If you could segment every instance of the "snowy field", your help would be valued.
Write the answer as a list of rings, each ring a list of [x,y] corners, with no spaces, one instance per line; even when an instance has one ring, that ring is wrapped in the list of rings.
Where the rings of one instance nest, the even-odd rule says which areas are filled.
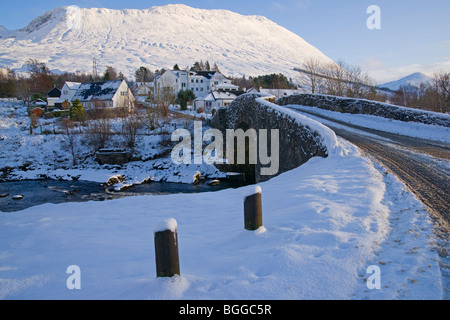
[[[224,300],[247,299],[441,299],[443,295],[441,273],[430,219],[422,204],[415,199],[396,178],[361,156],[358,149],[340,140],[340,145],[328,159],[314,158],[301,167],[262,184],[264,227],[255,232],[245,231],[243,225],[243,195],[248,189],[233,189],[204,194],[136,197],[104,202],[75,203],[34,207],[18,213],[0,214],[0,299],[215,299]],[[153,229],[168,218],[176,218],[178,225],[181,276],[170,279],[156,278]],[[79,265],[81,273],[81,290],[69,290],[65,284],[69,276],[66,271],[70,265]],[[381,290],[368,290],[366,283],[368,267],[374,265],[381,269]]]

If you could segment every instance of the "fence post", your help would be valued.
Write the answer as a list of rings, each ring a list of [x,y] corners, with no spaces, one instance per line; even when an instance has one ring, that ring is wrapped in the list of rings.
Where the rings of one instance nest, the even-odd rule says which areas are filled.
[[[245,194],[244,195],[244,211],[245,229],[251,231],[256,230],[263,226],[262,211],[262,192],[259,186],[253,189]]]
[[[180,274],[178,242],[177,229],[177,222],[173,219],[169,219],[162,224],[162,225],[155,229],[155,251],[156,267],[157,277],[172,277]]]

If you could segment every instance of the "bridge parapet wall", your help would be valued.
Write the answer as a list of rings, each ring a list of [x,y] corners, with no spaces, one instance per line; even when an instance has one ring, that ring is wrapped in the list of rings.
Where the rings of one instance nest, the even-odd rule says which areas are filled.
[[[406,122],[417,122],[432,125],[438,125],[446,127],[450,127],[450,115],[422,110],[403,107],[374,101],[359,99],[345,98],[333,96],[314,94],[298,94],[280,98],[277,102],[281,106],[290,105],[298,105],[314,107],[343,113],[362,114],[373,115]]]

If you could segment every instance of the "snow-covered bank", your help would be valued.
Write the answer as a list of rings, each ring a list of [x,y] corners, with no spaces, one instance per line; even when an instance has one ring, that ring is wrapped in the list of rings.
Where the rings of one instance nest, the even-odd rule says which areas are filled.
[[[364,299],[369,298],[394,299],[440,299],[442,294],[439,258],[433,247],[432,225],[424,208],[394,177],[377,169],[352,146],[340,140],[341,152],[336,152],[326,159],[314,158],[304,165],[262,184],[264,229],[254,232],[245,231],[243,225],[243,198],[246,188],[205,194],[137,197],[111,201],[38,206],[15,214],[0,214],[0,299],[11,299]],[[160,222],[173,217],[178,223],[181,277],[157,280],[154,260],[153,231]],[[367,269],[372,264],[381,268],[381,290],[372,291],[366,287]],[[81,271],[81,290],[67,290],[67,266],[78,265]]]
[[[175,166],[170,158],[170,135],[176,126],[190,126],[190,121],[182,118],[169,121],[161,127],[149,133],[146,127],[139,128],[134,156],[142,161],[129,162],[123,166],[99,165],[95,160],[95,149],[89,143],[89,138],[79,133],[87,130],[80,127],[74,130],[74,147],[77,158],[77,165],[73,165],[73,158],[69,145],[69,137],[61,131],[61,125],[57,119],[39,120],[39,124],[33,134],[29,134],[30,120],[26,108],[21,102],[0,101],[0,179],[9,180],[27,180],[44,179],[67,180],[77,179],[102,183],[106,183],[110,177],[118,174],[126,176],[128,184],[138,184],[145,180],[162,181],[177,183],[193,183],[193,176],[198,172],[212,180],[227,177],[213,166],[203,165],[191,165]],[[123,147],[125,143],[119,134],[113,134],[110,143],[112,147]],[[121,132],[121,119],[113,119],[111,123],[112,131],[116,133]]]

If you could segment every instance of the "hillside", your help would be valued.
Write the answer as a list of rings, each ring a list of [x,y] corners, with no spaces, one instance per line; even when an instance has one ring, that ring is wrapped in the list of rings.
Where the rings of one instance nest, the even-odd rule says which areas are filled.
[[[329,58],[295,34],[262,16],[245,16],[225,10],[210,10],[196,9],[183,5],[168,5],[141,10],[78,9],[71,7],[63,7],[52,10],[35,19],[25,28],[15,31],[1,31],[0,36],[0,46],[2,53],[0,60],[0,66],[20,69],[30,57],[46,63],[51,70],[91,72],[92,68],[92,59],[96,58],[100,73],[108,64],[129,76],[133,75],[135,70],[141,66],[145,66],[151,69],[170,68],[177,63],[181,67],[190,66],[198,60],[216,62],[223,73],[229,75],[258,75],[277,72],[294,77],[298,74],[291,69],[302,63],[307,57],[314,57],[329,63]]]

